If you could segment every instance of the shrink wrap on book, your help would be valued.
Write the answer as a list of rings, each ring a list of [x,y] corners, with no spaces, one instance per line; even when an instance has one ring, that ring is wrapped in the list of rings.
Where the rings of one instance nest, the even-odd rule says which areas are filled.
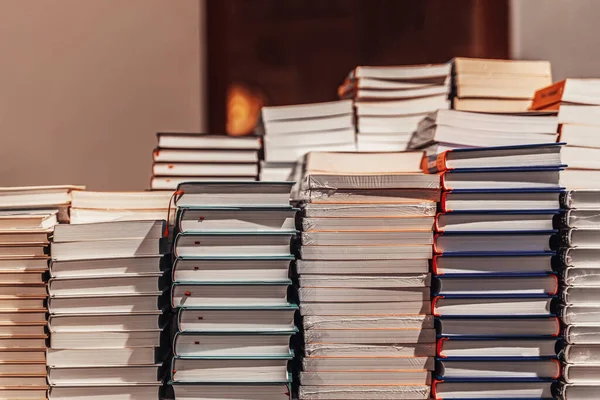
[[[299,398],[303,400],[351,400],[355,399],[400,400],[404,399],[419,400],[429,399],[431,386],[423,385],[401,385],[379,386],[366,385],[364,386],[345,386],[300,386]]]
[[[344,329],[378,328],[382,329],[387,328],[434,328],[434,317],[431,315],[395,315],[391,316],[308,316],[304,317],[303,324],[305,329]]]
[[[305,217],[311,218],[316,217],[343,217],[347,218],[352,217],[402,217],[409,216],[420,217],[422,216],[431,217],[435,216],[437,205],[435,202],[423,201],[411,203],[385,204],[380,205],[364,204],[350,204],[346,203],[342,204],[312,204],[306,207],[304,211]]]

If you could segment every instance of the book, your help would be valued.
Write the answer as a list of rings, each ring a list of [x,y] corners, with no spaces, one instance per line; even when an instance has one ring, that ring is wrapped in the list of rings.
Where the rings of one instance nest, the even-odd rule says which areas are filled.
[[[290,378],[288,374],[287,359],[278,357],[268,358],[229,358],[207,359],[195,358],[196,359],[175,357],[172,366],[172,382],[208,383],[251,383],[255,384],[260,383],[285,383],[289,382]]]
[[[200,384],[194,384],[192,385],[184,383],[172,382],[172,388],[177,399],[182,400],[210,400],[216,398],[226,398],[226,396],[235,396],[239,397],[244,396],[251,400],[291,400],[291,390],[288,383],[267,383],[263,384],[239,383],[232,385],[214,383]]]
[[[503,382],[476,381],[470,382],[455,382],[440,380],[433,383],[432,391],[434,398],[438,400],[445,399],[508,399],[515,398],[540,399],[549,399],[553,398],[553,381],[527,382],[515,382],[517,381]]]
[[[599,99],[600,97],[600,80],[596,79],[576,79],[570,78],[552,84],[536,91],[532,106],[532,109],[539,109],[546,108],[554,104],[562,102],[576,104],[593,104],[600,105]]]
[[[525,316],[527,317],[515,316],[511,317],[505,316],[485,318],[484,324],[481,320],[467,317],[449,318],[444,318],[439,321],[438,336],[447,337],[452,337],[456,336],[468,338],[476,338],[487,337],[496,339],[505,338],[517,338],[530,337],[534,338],[545,337],[555,337],[560,335],[561,331],[561,326],[560,321],[557,317],[543,316],[535,317]],[[539,310],[543,312],[542,307]]]
[[[356,385],[302,385],[299,387],[300,399],[307,400],[311,400],[322,399],[325,393],[345,399],[352,400],[364,399],[368,396],[374,399],[383,399],[387,398],[404,399],[417,399],[424,400],[429,399],[430,389],[430,385],[395,384],[389,385],[379,385],[375,386],[369,385]]]
[[[475,296],[451,297],[441,296],[435,297],[432,303],[433,314],[437,316],[454,316],[458,317],[471,316],[489,317],[492,316],[536,316],[551,315],[551,310],[552,298],[539,296],[537,297],[526,297],[527,295],[516,297],[510,297],[506,295],[503,297],[490,295],[486,296],[484,294]],[[475,323],[481,323],[481,321],[474,320]],[[477,332],[474,328],[473,332]]]
[[[217,149],[238,150],[242,149],[247,150],[256,150],[260,149],[260,140],[256,137],[236,137],[233,141],[232,138],[225,135],[196,134],[192,133],[182,133],[160,132],[157,135],[159,148],[172,149]]]
[[[176,357],[220,357],[224,358],[231,357],[288,357],[293,355],[290,349],[290,339],[296,333],[296,329],[285,332],[259,332],[261,331],[251,332],[235,333],[199,334],[195,332],[185,333],[176,333],[173,340],[173,352]]]
[[[550,231],[554,229],[555,213],[537,213],[533,214],[504,211],[506,212],[466,213],[454,212],[437,214],[435,221],[435,230],[439,232],[467,232],[480,231],[485,232],[494,231],[498,232],[503,231],[526,231],[530,232],[539,231]]]
[[[558,188],[554,190],[538,190],[532,191],[524,190],[516,192],[505,192],[494,190],[464,192],[456,191],[447,191],[442,194],[440,205],[441,211],[446,213],[455,211],[472,212],[478,212],[521,211],[526,210],[533,211],[546,211],[557,212],[561,207],[560,202],[561,192]]]
[[[268,206],[289,208],[290,193],[293,183],[289,182],[270,182],[264,183],[242,182],[204,182],[201,184],[190,182],[183,182],[176,188],[178,194],[174,200],[175,207],[191,207],[200,205],[204,207],[229,207],[233,206],[242,207],[252,206],[257,207]]]
[[[555,359],[539,360],[519,360],[518,362],[501,360],[470,360],[468,361],[458,360],[443,359],[438,361],[439,366],[437,370],[440,376],[444,379],[462,379],[466,378],[475,379],[509,380],[530,379],[534,380],[543,379],[558,379],[561,375],[561,365],[559,361]]]
[[[452,359],[469,359],[476,358],[481,356],[499,358],[497,359],[518,357],[521,358],[555,358],[559,347],[559,341],[555,339],[505,339],[501,340],[491,339],[474,340],[470,339],[463,340],[454,338],[443,338],[438,341],[438,357]]]

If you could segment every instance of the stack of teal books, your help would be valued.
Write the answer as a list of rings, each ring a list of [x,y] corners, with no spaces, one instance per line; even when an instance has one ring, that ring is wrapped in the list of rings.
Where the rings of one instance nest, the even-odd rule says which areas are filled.
[[[291,249],[291,243],[296,234],[295,221],[296,210],[290,206],[289,199],[293,182],[187,182],[179,185],[173,197],[177,211],[173,249],[174,262],[171,302],[175,313],[172,325],[173,358],[169,384],[175,399],[208,399],[242,397],[251,400],[291,400],[291,376],[289,364],[295,355],[290,347],[291,338],[298,332],[294,320],[297,305],[288,301],[288,294],[291,284],[290,267],[294,259]]]

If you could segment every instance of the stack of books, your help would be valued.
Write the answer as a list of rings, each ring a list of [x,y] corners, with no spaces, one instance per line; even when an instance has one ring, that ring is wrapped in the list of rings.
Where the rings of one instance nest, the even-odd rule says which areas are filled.
[[[171,201],[172,192],[153,192],[149,191],[131,192],[107,192],[85,191],[78,191],[73,193],[72,207],[70,211],[71,224],[93,223],[102,222],[137,220],[158,220],[168,218],[169,210],[169,205]]]
[[[259,138],[255,136],[236,136],[182,133],[157,133],[158,144],[153,153],[153,162],[151,185],[151,190],[166,190],[173,191],[179,183],[191,180],[216,180],[220,181],[229,180],[256,180],[258,176],[258,167],[260,144]]]
[[[52,260],[48,288],[50,296],[48,305],[49,313],[50,347],[47,352],[48,380],[51,387],[49,399],[102,398],[134,398],[157,399],[161,380],[161,359],[158,351],[163,323],[163,291],[165,287],[162,256],[164,220],[154,221],[129,221],[56,226],[51,247]]]
[[[551,67],[550,62],[542,61],[500,60],[467,58],[459,57],[453,60],[453,70],[452,74],[453,84],[453,108],[458,110],[500,113],[516,113],[527,112],[530,106],[536,89],[552,84]]]
[[[563,375],[562,396],[567,399],[595,399],[600,388],[600,326],[600,303],[597,296],[600,291],[600,272],[597,261],[600,254],[600,191],[588,190],[572,190],[564,193],[561,199],[564,210],[560,218],[561,236],[560,244],[562,248],[559,258],[562,264],[563,291],[561,317],[565,325],[564,338],[567,345],[563,352],[565,365]]]
[[[552,387],[561,374],[561,365],[557,358],[558,337],[562,330],[553,305],[559,289],[559,280],[552,267],[553,249],[551,245],[555,234],[554,221],[560,209],[559,171],[563,167],[560,156],[561,144],[552,143],[545,145],[505,148],[458,149],[430,157],[424,164],[429,173],[442,173],[442,200],[435,224],[437,234],[434,243],[434,298],[432,306],[438,325],[438,360],[433,392],[435,399],[532,398],[553,398]]]
[[[60,216],[64,218],[68,217],[68,206],[70,202],[70,192],[80,188],[68,186],[52,187],[0,188],[0,383],[0,399],[24,399],[41,400],[47,398],[46,359],[47,337],[46,325],[47,308],[46,304],[47,294],[48,247],[49,239]]]
[[[291,182],[196,182],[179,184],[176,200],[177,210],[176,237],[173,248],[175,259],[173,269],[172,306],[176,313],[173,326],[173,354],[170,384],[175,399],[222,399],[291,400],[291,373],[287,364],[295,356],[290,347],[290,338],[298,331],[293,320],[297,305],[288,301],[288,291],[292,283],[289,276],[292,260],[291,241],[296,234],[295,221],[296,210],[289,205]]]
[[[450,65],[446,64],[382,67],[359,66],[352,71],[338,90],[338,95],[344,99],[354,99],[356,111],[357,135],[357,151],[400,151],[405,150],[410,137],[423,117],[429,112],[449,108],[448,96],[450,91]]]
[[[419,168],[423,152],[389,153],[317,153],[308,153],[300,195],[304,200],[303,207],[301,260],[296,261],[299,280],[300,312],[303,318],[304,348],[299,394],[299,399],[428,399],[435,354],[435,329],[430,307],[430,283],[429,262],[432,256],[433,220],[440,191],[438,175],[424,175]]]
[[[535,115],[507,115],[488,113],[479,113],[454,110],[440,110],[428,114],[419,124],[408,145],[408,149],[423,149],[427,155],[443,153],[444,151],[461,148],[502,146],[549,143],[557,141],[558,118],[551,113],[539,113]]]
[[[271,181],[284,181],[288,179],[297,160],[308,152],[320,150],[327,151],[352,151],[356,150],[355,139],[355,129],[352,104],[351,100],[344,100],[331,102],[280,106],[262,107],[261,128],[264,135],[264,162],[261,166],[261,173],[260,180]]]
[[[600,189],[600,139],[596,133],[600,127],[600,79],[567,79],[537,91],[532,105],[533,109],[541,111],[558,111],[558,121],[560,125],[560,141],[566,143],[562,152],[563,160],[568,166],[564,174],[569,176],[569,189]]]

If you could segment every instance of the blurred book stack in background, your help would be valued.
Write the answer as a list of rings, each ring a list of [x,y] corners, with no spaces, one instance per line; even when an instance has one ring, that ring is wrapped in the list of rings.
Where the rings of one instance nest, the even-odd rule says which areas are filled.
[[[0,399],[28,399],[39,400],[46,399],[47,389],[46,351],[47,347],[47,279],[49,255],[49,240],[60,219],[68,223],[69,208],[72,193],[83,188],[74,186],[49,186],[41,187],[0,188],[0,385]]]
[[[264,162],[261,166],[261,173],[260,180],[269,181],[287,181],[297,160],[310,151],[355,151],[355,129],[352,104],[351,100],[342,100],[333,102],[263,107],[262,112],[261,125],[257,128],[263,133],[264,155]]]
[[[437,175],[426,175],[419,170],[423,152],[391,153],[335,153],[316,152],[307,154],[304,174],[297,197],[303,201],[301,260],[296,261],[299,280],[300,312],[303,320],[304,346],[299,394],[299,399],[380,399],[389,398],[428,399],[430,394],[431,372],[434,366],[435,344],[434,322],[430,312],[430,284],[429,261],[432,255],[433,223],[439,192],[439,179]]]
[[[290,346],[290,338],[298,331],[293,320],[297,305],[288,301],[288,290],[291,286],[290,265],[294,259],[291,250],[291,239],[296,236],[295,221],[296,210],[289,205],[291,182],[197,182],[180,184],[175,198],[177,209],[176,238],[173,248],[175,258],[173,270],[172,306],[176,313],[172,326],[172,342],[173,352],[170,387],[175,399],[252,399],[291,400],[291,370],[288,365],[295,355]]]
[[[96,396],[100,398],[157,398],[162,379],[162,356],[159,351],[163,325],[163,310],[167,304],[162,291],[167,288],[161,249],[165,245],[163,237],[165,220],[111,222],[57,226],[51,248],[52,255],[51,276],[48,287],[49,295],[49,313],[50,347],[47,353],[48,380],[51,387],[49,399],[77,398]]]
[[[442,173],[441,181],[444,192],[435,224],[437,233],[434,242],[434,296],[432,308],[438,324],[438,361],[433,392],[436,399],[531,398],[553,398],[552,386],[562,373],[557,355],[561,326],[556,316],[555,299],[559,289],[559,281],[552,264],[553,252],[554,219],[559,214],[561,144],[551,143],[546,145],[458,149],[425,159],[424,166],[429,173]]]
[[[151,190],[166,190],[173,191],[179,183],[192,180],[232,180],[236,181],[245,180],[255,181],[258,177],[260,141],[257,136],[236,136],[201,134],[185,133],[157,133],[158,144],[153,153],[153,164],[151,186]]]
[[[408,149],[420,149],[425,151],[427,155],[442,153],[447,150],[462,148],[504,146],[551,143],[557,141],[558,118],[550,113],[540,113],[540,115],[505,115],[490,113],[479,113],[454,110],[438,110],[427,115],[419,124],[408,145]]]
[[[563,162],[569,166],[563,173],[568,179],[567,189],[600,189],[600,139],[597,133],[600,128],[600,79],[567,79],[536,91],[532,109],[540,111],[558,111],[558,122],[560,126],[560,141],[567,144],[562,151]]]
[[[356,112],[357,136],[357,149],[362,152],[381,151],[404,151],[412,133],[416,130],[418,124],[427,113],[440,109],[449,109],[448,97],[450,90],[450,63],[444,64],[383,67],[360,66],[353,69],[338,90],[339,97],[345,99],[353,99]]]
[[[452,108],[456,110],[501,113],[520,113],[528,111],[536,90],[552,83],[551,65],[549,61],[498,60],[457,57],[453,59],[452,84]]]

